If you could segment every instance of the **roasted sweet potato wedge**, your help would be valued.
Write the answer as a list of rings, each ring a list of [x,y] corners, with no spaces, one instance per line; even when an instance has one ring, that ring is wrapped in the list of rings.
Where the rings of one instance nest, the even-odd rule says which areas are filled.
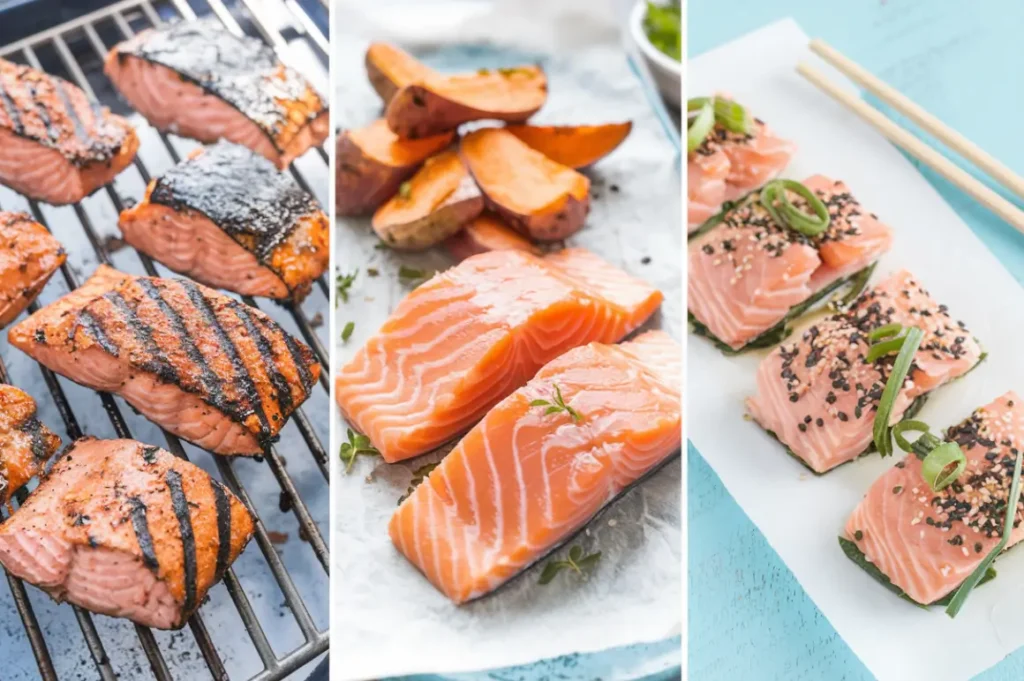
[[[520,232],[534,240],[551,241],[564,239],[581,228],[589,209],[589,180],[585,176],[531,148],[506,129],[488,128],[472,132],[462,139],[460,149],[462,158],[486,199],[487,206]]]
[[[571,168],[578,169],[592,165],[612,152],[624,141],[631,131],[632,123],[628,122],[597,125],[555,126],[516,125],[505,128],[529,146],[555,161]]]
[[[539,110],[547,98],[547,83],[545,73],[536,65],[483,71],[474,74],[437,76],[408,84],[398,90],[387,106],[386,117],[389,125],[401,138],[414,139],[453,130],[463,123],[476,120],[491,119],[522,123]]]
[[[365,58],[365,64],[370,83],[386,105],[390,101],[396,92],[401,88],[414,82],[422,81],[441,76],[437,72],[424,65],[414,57],[397,47],[387,43],[375,42],[368,47]]]
[[[358,215],[371,213],[396,194],[402,182],[411,177],[426,159],[442,150],[452,142],[455,133],[450,132],[417,140],[403,140],[395,135],[382,118],[366,127],[341,132],[337,144],[336,210],[339,215]]]
[[[537,246],[510,227],[495,214],[486,212],[467,223],[462,230],[445,240],[444,245],[453,258],[459,261],[484,252],[500,250],[520,250],[540,255],[541,251]]]
[[[421,250],[442,242],[483,211],[484,204],[483,197],[456,151],[449,149],[427,160],[421,169],[408,181],[401,184],[398,194],[378,209],[373,217],[372,226],[378,236],[393,248],[403,250]]]

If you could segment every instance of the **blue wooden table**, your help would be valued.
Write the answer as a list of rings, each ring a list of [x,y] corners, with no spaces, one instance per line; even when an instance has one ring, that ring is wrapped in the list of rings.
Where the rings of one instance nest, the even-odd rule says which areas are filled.
[[[694,56],[782,17],[793,16],[811,37],[821,37],[980,145],[1019,173],[1024,174],[1024,47],[1024,3],[1019,0],[990,0],[968,3],[957,0],[848,0],[844,2],[813,0],[731,0],[690,0],[689,5],[689,55]],[[825,619],[696,450],[688,450],[689,539],[689,678],[695,681],[868,681],[872,676]],[[1024,283],[1024,237],[927,169],[925,175],[1020,282]],[[1024,678],[1024,651],[1019,651],[979,677],[977,681],[1014,681]]]

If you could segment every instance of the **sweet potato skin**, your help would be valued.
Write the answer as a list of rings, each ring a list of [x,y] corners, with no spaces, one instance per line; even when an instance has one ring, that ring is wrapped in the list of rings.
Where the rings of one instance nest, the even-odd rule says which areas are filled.
[[[560,210],[547,213],[528,215],[515,212],[487,199],[486,206],[491,210],[497,213],[506,221],[520,232],[538,241],[559,241],[567,238],[581,229],[589,212],[589,195],[580,200],[570,195]]]
[[[574,169],[586,168],[599,161],[616,149],[630,134],[632,127],[632,121],[597,125],[561,126],[514,125],[505,127],[508,131],[529,146],[557,162]]]
[[[413,82],[438,76],[439,74],[420,62],[412,56],[399,48],[388,43],[374,42],[368,47],[365,57],[365,65],[368,77],[373,87],[385,104],[389,103],[395,94],[400,88]]]
[[[520,250],[540,255],[541,250],[535,245],[493,214],[485,212],[465,225],[462,230],[445,240],[444,245],[448,252],[455,260],[460,261],[475,255],[496,250]]]

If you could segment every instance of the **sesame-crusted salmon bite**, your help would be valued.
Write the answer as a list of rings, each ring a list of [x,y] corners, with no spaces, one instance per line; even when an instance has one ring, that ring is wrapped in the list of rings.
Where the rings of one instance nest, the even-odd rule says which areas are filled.
[[[745,402],[752,418],[786,447],[788,451],[816,473],[823,473],[875,449],[875,422],[887,384],[893,383],[891,403],[887,408],[889,425],[913,416],[929,392],[967,373],[985,357],[981,348],[962,322],[952,319],[946,306],[936,302],[911,273],[901,270],[859,297],[848,309],[808,326],[796,341],[779,346],[763,359],[757,373],[757,392]],[[898,356],[884,351],[888,342],[892,350],[899,349],[904,327],[921,330],[920,344],[913,350],[903,379],[892,374]]]
[[[691,240],[688,246],[688,302],[690,319],[694,332],[707,337],[728,354],[776,344],[789,335],[791,322],[817,302],[850,281],[863,285],[875,261],[891,248],[892,230],[863,208],[843,182],[818,175],[803,181],[775,180],[724,214],[721,225]]]
[[[995,576],[990,564],[1001,552],[1024,538],[1024,529],[1020,526],[1024,513],[1019,486],[1021,452],[1018,448],[1024,437],[1024,402],[1011,390],[973,413],[968,419],[949,429],[942,439],[926,432],[909,446],[911,452],[872,485],[847,522],[841,542],[844,553],[888,588],[921,605],[946,605],[949,616],[955,616],[973,588]],[[1013,499],[1013,508],[1008,508],[1007,499]],[[912,429],[927,429],[923,423]]]

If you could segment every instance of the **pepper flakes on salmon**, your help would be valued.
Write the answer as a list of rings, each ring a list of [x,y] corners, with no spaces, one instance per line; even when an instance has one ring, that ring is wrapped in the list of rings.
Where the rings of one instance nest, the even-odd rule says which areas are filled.
[[[43,467],[60,445],[60,438],[39,421],[36,415],[36,404],[30,396],[19,389],[9,385],[0,384],[0,505],[7,504],[19,490],[41,471]]]
[[[50,234],[48,230],[25,214],[0,211],[0,328],[7,326],[34,300],[53,274],[66,261],[66,252],[58,240]]]
[[[140,142],[134,129],[128,121],[93,103],[81,89],[58,77],[0,58],[0,182],[26,197],[58,205],[75,203],[110,182],[133,161]]]
[[[119,224],[126,242],[177,272],[191,276],[202,283],[242,294],[300,302],[329,265],[328,221],[315,198],[267,160],[244,147],[224,141],[202,149],[150,182],[143,201],[121,213]]]

